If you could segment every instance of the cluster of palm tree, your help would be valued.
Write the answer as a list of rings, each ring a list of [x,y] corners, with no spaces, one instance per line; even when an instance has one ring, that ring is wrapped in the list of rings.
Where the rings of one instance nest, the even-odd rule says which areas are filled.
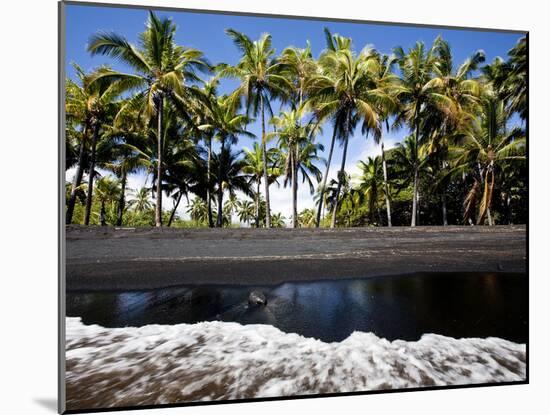
[[[226,30],[241,56],[235,65],[210,63],[200,50],[178,45],[175,41],[176,27],[169,18],[160,18],[150,11],[145,31],[140,34],[137,46],[115,33],[98,32],[89,39],[88,52],[121,61],[129,70],[125,73],[104,65],[87,74],[75,63],[76,79],[66,82],[66,168],[74,168],[73,182],[67,184],[66,223],[169,226],[186,222],[176,215],[182,199],[186,198],[191,226],[230,227],[234,214],[242,224],[258,227],[284,227],[286,218],[271,209],[270,186],[289,186],[292,197],[291,227],[301,227],[452,223],[479,224],[509,223],[524,220],[526,199],[526,154],[525,121],[527,116],[526,89],[527,45],[524,37],[510,50],[507,61],[499,58],[486,65],[483,51],[474,52],[462,65],[454,64],[450,45],[439,36],[429,48],[420,42],[407,51],[397,46],[390,56],[368,47],[356,52],[350,39],[325,31],[326,47],[316,59],[308,42],[305,48],[288,47],[277,55],[269,33],[255,41],[233,29]],[[372,139],[380,148],[380,155],[358,162],[358,176],[345,171],[350,139]],[[395,148],[385,150],[383,136],[393,129],[408,130],[409,136]],[[317,206],[298,211],[298,187],[306,184]],[[146,175],[149,184],[138,190],[128,189],[128,176],[138,173]],[[226,78],[237,79],[238,87],[228,94],[219,94],[220,81]],[[331,176],[330,168],[337,151],[336,142],[341,146],[340,169]],[[319,138],[322,128],[331,130],[327,156]],[[242,137],[257,139],[251,149],[236,146]],[[257,137],[248,130],[255,121],[261,125],[261,137]],[[174,203],[166,210],[163,201],[167,195]]]

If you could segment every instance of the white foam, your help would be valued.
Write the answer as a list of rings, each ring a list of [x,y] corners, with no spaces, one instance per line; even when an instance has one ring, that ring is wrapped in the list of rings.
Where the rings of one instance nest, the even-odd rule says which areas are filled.
[[[453,385],[524,380],[526,375],[525,353],[527,346],[496,338],[478,338],[456,339],[434,334],[425,334],[419,341],[411,342],[397,340],[390,342],[371,333],[355,332],[342,342],[328,343],[281,331],[269,325],[241,325],[237,323],[209,322],[169,326],[151,325],[138,328],[120,328],[110,329],[82,324],[80,318],[66,318],[67,393],[69,409],[186,402],[199,400],[252,398],[432,386]]]

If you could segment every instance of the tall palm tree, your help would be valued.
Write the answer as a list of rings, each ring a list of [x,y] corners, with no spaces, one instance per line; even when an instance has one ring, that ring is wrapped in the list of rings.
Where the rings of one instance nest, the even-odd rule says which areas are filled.
[[[220,150],[220,155],[237,143],[239,136],[246,136],[250,138],[255,138],[255,135],[245,129],[250,120],[247,115],[239,113],[238,108],[239,102],[227,96],[215,98],[208,104],[210,110],[209,123],[199,126],[200,130],[213,131],[217,140],[221,143]],[[217,227],[222,227],[222,211],[223,187],[218,181],[218,214],[216,224]],[[223,173],[218,171],[217,176],[219,180],[223,179]],[[222,164],[218,164],[218,168],[222,168]]]
[[[432,78],[434,69],[437,59],[433,47],[427,51],[424,43],[419,42],[406,53],[401,47],[394,48],[394,53],[397,57],[401,75],[399,89],[399,99],[402,104],[402,109],[398,115],[396,123],[406,122],[413,135],[413,144],[412,153],[414,160],[413,167],[413,194],[411,220],[411,227],[416,226],[419,195],[419,171],[420,163],[418,157],[419,146],[421,145],[420,129],[423,115],[422,111],[429,101],[437,101],[441,96],[435,95],[434,88],[429,83]]]
[[[318,69],[317,63],[313,57],[311,50],[311,46],[308,40],[306,47],[302,49],[294,47],[288,47],[283,50],[280,57],[280,73],[287,78],[290,87],[285,96],[290,99],[292,109],[296,109],[300,108],[306,99],[310,85]]]
[[[112,178],[108,176],[104,176],[97,181],[96,188],[97,197],[100,203],[100,222],[101,226],[106,226],[106,204],[116,202],[119,196],[121,189],[118,180]]]
[[[78,84],[68,78],[66,90],[66,112],[68,121],[79,120],[82,124],[82,138],[80,142],[77,168],[66,212],[66,223],[71,223],[76,199],[76,193],[82,180],[84,168],[85,147],[91,133],[90,152],[88,170],[88,180],[86,206],[84,221],[85,226],[89,224],[91,212],[95,173],[96,151],[101,129],[107,118],[113,114],[116,108],[116,100],[120,93],[119,85],[108,80],[104,82],[92,82],[96,74],[109,69],[105,67],[99,69],[93,73],[87,74],[77,65],[73,63],[79,82]]]
[[[330,116],[333,126],[333,130],[325,172],[322,183],[319,188],[318,201],[318,209],[317,214],[316,227],[320,227],[321,216],[323,209],[323,204],[325,201],[325,192],[327,189],[327,181],[331,164],[335,142],[338,135],[338,130],[342,124],[342,114],[335,113]],[[322,71],[322,68],[318,65],[317,71],[313,75],[309,85],[312,103],[314,108],[323,103],[328,96],[327,94],[332,92],[330,86],[331,79],[325,76]],[[327,52],[335,52],[339,50],[351,49],[351,38],[347,38],[330,32],[328,28],[324,28]],[[320,122],[328,115],[315,112]]]
[[[453,64],[452,53],[449,43],[438,37],[434,43],[434,53],[437,58],[433,68],[434,72],[433,77],[425,86],[433,91],[431,95],[437,99],[427,103],[425,111],[426,115],[422,133],[427,138],[429,147],[428,154],[432,155],[438,169],[442,172],[448,168],[447,156],[450,137],[458,131],[463,131],[471,122],[478,105],[481,88],[479,81],[471,77],[485,59],[484,51],[477,51],[469,57],[459,66],[455,68]],[[441,185],[441,193],[443,225],[447,225],[446,184],[442,180]]]
[[[321,178],[321,173],[314,163],[320,159],[317,155],[318,151],[322,151],[322,145],[314,143],[315,134],[318,128],[314,123],[303,124],[302,120],[307,110],[306,106],[302,105],[300,108],[282,113],[277,117],[272,118],[271,123],[275,126],[276,130],[267,136],[277,136],[279,139],[279,147],[283,157],[285,180],[284,184],[291,183],[292,199],[292,227],[297,229],[298,225],[297,193],[298,191],[298,176],[301,172],[303,182],[307,181],[310,187],[310,193],[313,194],[315,190],[310,174],[314,175],[318,183]]]
[[[385,192],[384,183],[384,178],[382,169],[381,156],[377,156],[373,158],[369,157],[367,161],[368,162],[360,161],[358,165],[361,172],[357,189],[358,190],[362,200],[367,200],[369,217],[371,224],[375,223],[375,213],[378,213],[378,202],[381,196]]]
[[[460,175],[469,174],[473,180],[473,184],[465,200],[464,222],[467,223],[475,209],[479,190],[481,194],[476,224],[482,225],[487,217],[489,225],[493,225],[493,219],[491,215],[491,208],[493,197],[493,192],[498,183],[498,174],[510,163],[525,160],[525,149],[526,141],[523,131],[519,128],[507,129],[508,118],[504,102],[500,100],[494,91],[488,90],[481,101],[481,113],[479,118],[475,120],[471,128],[462,135],[457,145],[450,149],[453,166],[451,173]]]
[[[213,156],[213,168],[214,174],[218,188],[217,191],[217,199],[218,205],[217,222],[223,224],[223,197],[226,190],[230,196],[234,196],[236,191],[240,191],[246,195],[251,197],[252,193],[250,186],[250,177],[244,171],[245,161],[240,158],[240,152],[234,152],[228,148],[224,148],[222,152]]]
[[[272,47],[271,35],[263,34],[259,40],[253,41],[246,35],[230,28],[225,32],[230,36],[242,55],[236,66],[220,65],[220,75],[239,79],[241,83],[233,94],[235,98],[245,97],[247,110],[255,116],[261,116],[262,137],[261,142],[263,158],[263,176],[266,206],[266,227],[271,227],[267,153],[267,142],[265,126],[265,117],[266,111],[272,116],[271,100],[276,97],[284,96],[288,83],[287,79],[280,73],[280,64],[274,57],[275,51]]]
[[[101,164],[101,167],[110,170],[119,178],[121,187],[120,196],[117,207],[117,215],[116,226],[121,226],[123,221],[123,216],[126,206],[126,191],[128,175],[137,173],[145,170],[148,164],[140,152],[136,151],[135,147],[145,140],[147,133],[146,128],[143,124],[139,113],[134,112],[125,114],[115,125],[106,127],[105,136],[113,140],[112,150],[107,161]]]
[[[379,120],[377,127],[372,130],[368,128],[368,125],[364,125],[364,132],[368,133],[371,132],[376,145],[380,145],[382,170],[383,176],[384,193],[386,205],[387,224],[388,228],[392,226],[391,211],[391,201],[388,177],[386,157],[384,145],[383,134],[384,129],[389,132],[389,118],[399,111],[399,100],[397,99],[398,87],[397,89],[399,79],[392,69],[397,61],[394,55],[389,56],[384,54],[379,54],[373,51],[375,57],[368,62],[370,71],[374,78],[374,83],[378,89],[385,92],[387,99],[378,106]]]
[[[158,17],[150,10],[145,32],[140,33],[138,46],[133,45],[122,36],[115,33],[99,32],[92,36],[88,45],[88,51],[93,55],[106,55],[120,60],[134,70],[134,74],[124,73],[108,69],[98,73],[95,79],[114,79],[129,90],[138,91],[123,109],[141,107],[149,118],[157,117],[157,175],[155,221],[157,227],[162,226],[162,191],[163,169],[162,133],[163,115],[167,98],[172,104],[184,109],[179,115],[185,116],[188,103],[200,99],[200,92],[187,82],[198,81],[196,74],[197,69],[205,70],[209,68],[200,51],[176,45],[174,40],[176,28],[171,19]]]
[[[336,191],[332,215],[331,227],[335,227],[338,207],[338,198],[343,181],[349,139],[352,135],[358,122],[362,122],[365,128],[375,129],[379,122],[379,105],[386,100],[386,93],[376,87],[375,78],[369,69],[369,61],[377,55],[370,49],[363,51],[358,55],[351,50],[351,43],[346,48],[333,50],[329,49],[322,54],[319,61],[322,72],[314,82],[313,102],[320,118],[332,117],[334,121],[334,130],[343,144],[343,149],[341,167],[338,173],[338,185]],[[326,181],[325,178],[321,190],[323,194]],[[325,175],[328,175],[329,163]],[[329,153],[329,161],[332,154]]]
[[[255,142],[252,149],[243,148],[245,164],[243,168],[243,172],[249,175],[251,183],[254,183],[256,188],[253,194],[255,205],[255,226],[260,227],[261,200],[260,187],[264,172],[264,156],[262,148],[257,142]],[[280,173],[279,165],[279,154],[277,148],[272,148],[268,150],[266,160],[268,164],[267,168],[268,174],[268,182],[270,185],[277,180]]]

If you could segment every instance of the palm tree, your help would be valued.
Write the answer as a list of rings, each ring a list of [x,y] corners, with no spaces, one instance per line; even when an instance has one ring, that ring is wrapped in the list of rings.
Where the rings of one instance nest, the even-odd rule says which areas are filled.
[[[204,200],[198,197],[194,197],[191,202],[187,210],[187,211],[190,216],[190,218],[198,224],[207,223],[208,217],[208,212],[207,205]]]
[[[392,162],[397,184],[394,186],[397,187],[396,193],[413,186],[413,192],[410,199],[414,201],[414,190],[415,170],[417,179],[421,174],[425,174],[428,167],[429,158],[426,155],[426,147],[422,146],[418,148],[414,135],[409,135],[392,151]],[[419,215],[419,209],[417,209],[415,214]]]
[[[260,192],[260,186],[264,173],[264,159],[262,147],[255,141],[252,150],[246,148],[243,150],[245,165],[243,168],[243,172],[249,175],[251,183],[254,183],[256,188],[255,192],[253,193],[254,197],[256,213],[255,216],[256,218],[255,223],[256,227],[260,226],[261,197]],[[279,166],[278,168],[279,156],[277,149],[273,148],[268,150],[266,159],[268,164],[267,170],[268,172],[268,182],[270,185],[277,180],[279,173]]]
[[[118,180],[110,178],[109,176],[104,176],[97,181],[96,188],[97,197],[100,203],[100,222],[101,226],[106,226],[106,204],[116,202],[119,196],[121,190],[119,184]]]
[[[255,203],[249,200],[238,201],[237,207],[238,217],[240,222],[245,223],[250,226],[251,221],[256,218],[256,207]]]
[[[483,51],[477,51],[469,57],[459,66],[455,69],[453,63],[450,45],[439,36],[434,43],[434,53],[437,58],[434,68],[434,77],[426,84],[426,88],[433,89],[432,97],[438,98],[433,102],[429,102],[426,106],[426,121],[424,122],[423,133],[429,140],[429,152],[437,165],[438,169],[442,172],[448,168],[447,156],[450,137],[465,128],[470,124],[476,110],[481,90],[481,84],[470,76],[478,69],[480,63],[484,62],[485,56]],[[446,184],[442,180],[441,187],[443,226],[447,225]]]
[[[312,102],[320,119],[332,117],[334,126],[333,137],[325,174],[321,188],[321,194],[318,217],[322,208],[323,195],[331,159],[334,141],[337,136],[343,143],[343,150],[341,166],[338,176],[338,183],[334,202],[331,227],[335,226],[338,207],[338,198],[343,181],[349,139],[360,120],[366,128],[373,129],[379,124],[379,104],[385,100],[385,93],[377,88],[367,62],[376,57],[371,49],[364,51],[357,56],[351,49],[351,41],[347,42],[339,36],[328,36],[333,42],[333,47],[323,52],[319,60],[322,73],[316,77],[312,84]],[[342,48],[335,48],[334,43],[346,46]]]
[[[315,226],[316,220],[316,213],[314,209],[303,209],[299,214],[299,221],[300,227],[305,227],[310,228]]]
[[[107,69],[102,71],[95,76],[95,80],[106,79],[114,79],[127,89],[139,90],[121,111],[130,108],[142,108],[150,119],[156,115],[157,127],[157,173],[155,223],[157,227],[162,226],[162,195],[163,165],[162,136],[163,113],[166,103],[165,97],[179,108],[183,108],[179,115],[184,116],[189,102],[200,98],[200,91],[186,83],[190,81],[197,81],[196,69],[209,69],[208,64],[203,60],[201,51],[176,45],[174,40],[176,27],[169,18],[158,18],[153,12],[149,12],[146,30],[139,35],[139,46],[133,45],[122,36],[115,33],[99,32],[91,37],[87,50],[93,55],[101,54],[116,58],[134,70],[134,75]]]
[[[106,162],[101,163],[101,167],[110,170],[119,178],[121,187],[120,196],[117,207],[117,215],[116,226],[121,226],[123,221],[123,216],[126,206],[126,190],[128,175],[137,173],[146,169],[148,164],[146,159],[144,159],[141,153],[135,150],[135,146],[143,142],[147,134],[146,129],[143,125],[138,112],[125,114],[116,125],[106,127],[106,131],[104,135],[114,141],[111,152]]]
[[[375,84],[378,89],[386,93],[387,99],[378,107],[379,117],[379,122],[376,128],[371,131],[366,125],[365,132],[367,133],[372,132],[375,143],[380,146],[383,177],[384,193],[386,205],[387,223],[388,228],[392,226],[391,211],[391,200],[388,179],[387,167],[383,136],[383,130],[389,131],[389,118],[399,111],[399,102],[396,96],[398,92],[397,86],[399,79],[392,70],[397,60],[394,55],[389,56],[383,54],[379,54],[373,51],[375,58],[368,61],[370,70],[373,75]]]
[[[414,227],[417,223],[417,206],[419,198],[419,165],[418,152],[421,141],[420,132],[422,118],[424,114],[422,112],[428,102],[433,101],[437,101],[440,97],[435,94],[429,83],[432,78],[434,67],[437,62],[437,58],[434,52],[434,47],[427,51],[423,42],[417,42],[414,48],[410,49],[407,54],[401,47],[394,48],[394,52],[397,57],[401,75],[398,98],[402,104],[402,109],[398,115],[396,125],[403,121],[407,123],[413,135],[413,146],[412,150],[413,162],[413,198],[411,218],[411,226]]]
[[[464,222],[468,223],[476,206],[478,192],[482,189],[476,223],[481,226],[487,217],[489,225],[493,225],[491,210],[494,189],[498,184],[498,174],[510,163],[525,160],[525,150],[526,140],[522,130],[516,127],[509,131],[507,129],[507,114],[504,102],[500,100],[494,91],[488,90],[482,99],[480,118],[475,120],[471,128],[464,133],[457,145],[450,149],[453,166],[450,174],[470,174],[473,180],[473,184],[467,195],[465,202]]]
[[[292,227],[297,229],[298,225],[297,192],[298,190],[298,174],[301,173],[303,182],[307,181],[310,187],[310,193],[313,194],[315,189],[309,174],[313,174],[318,183],[321,178],[321,171],[314,165],[314,161],[318,161],[317,152],[323,149],[322,145],[314,143],[314,137],[318,127],[312,123],[302,125],[302,119],[308,107],[302,105],[299,109],[281,113],[279,117],[273,117],[271,122],[276,128],[275,132],[268,134],[268,136],[279,136],[279,147],[282,155],[285,168],[285,185],[290,182],[292,189]]]
[[[71,223],[76,199],[76,193],[82,180],[84,169],[85,146],[91,132],[90,155],[88,169],[88,186],[84,224],[88,225],[90,220],[93,192],[94,188],[93,184],[95,175],[96,150],[102,124],[107,121],[107,117],[113,113],[116,107],[115,100],[121,92],[117,84],[109,81],[105,82],[91,82],[96,74],[109,68],[104,67],[91,74],[86,74],[78,65],[73,64],[80,83],[68,79],[66,91],[66,112],[68,121],[79,120],[82,124],[82,138],[80,142],[77,169],[74,179],[66,215],[66,223]]]
[[[213,168],[214,174],[218,188],[217,190],[218,214],[217,222],[223,224],[223,196],[225,191],[229,192],[230,197],[234,195],[236,191],[242,191],[246,196],[251,196],[252,192],[250,188],[250,177],[244,171],[245,161],[239,157],[241,153],[237,153],[228,148],[224,148],[222,152],[213,156]]]
[[[358,166],[361,172],[359,182],[357,188],[360,194],[362,200],[367,200],[368,206],[369,217],[371,224],[375,222],[374,214],[379,212],[378,207],[378,202],[381,195],[385,192],[384,183],[384,178],[382,168],[381,157],[378,156],[374,158],[369,157],[366,163],[362,161],[359,162]],[[389,196],[386,196],[386,200],[388,200]]]
[[[280,71],[288,80],[290,87],[286,95],[290,98],[292,109],[299,109],[307,98],[309,87],[318,69],[317,64],[312,55],[310,42],[308,40],[306,48],[302,49],[294,47],[288,47],[283,50],[280,57]]]
[[[265,127],[265,113],[273,114],[270,103],[272,98],[285,95],[285,89],[288,85],[286,78],[280,74],[280,65],[274,57],[275,52],[272,46],[271,34],[263,34],[258,41],[253,41],[246,35],[230,28],[226,32],[231,38],[241,53],[241,58],[236,66],[220,65],[220,75],[239,79],[241,83],[232,96],[236,98],[245,97],[246,101],[247,112],[261,117],[262,135],[261,141],[263,160],[263,178],[265,191],[266,211],[266,227],[271,227],[267,153],[267,143]]]
[[[277,228],[283,228],[286,226],[285,221],[286,218],[279,212],[272,215],[271,219],[272,227]]]
[[[129,207],[134,209],[137,213],[143,213],[152,210],[152,204],[150,199],[150,195],[151,189],[147,187],[143,186],[135,192],[135,196],[131,199],[130,199],[128,203]]]
[[[528,65],[527,54],[527,42],[526,37],[521,37],[516,44],[508,53],[509,61],[504,61],[498,56],[491,65],[486,65],[483,69],[484,76],[494,87],[500,98],[504,100],[509,116],[513,113],[517,113],[523,121],[527,116],[527,69]]]
[[[199,126],[200,129],[215,132],[215,137],[221,144],[220,155],[224,153],[227,145],[229,148],[237,143],[239,136],[247,136],[251,138],[256,138],[253,134],[249,132],[245,129],[250,120],[248,115],[238,113],[238,102],[226,96],[222,96],[209,103],[210,114],[209,121],[211,123]],[[222,210],[223,188],[220,182],[218,182],[218,215],[216,225],[218,227],[222,227]],[[218,180],[222,180],[223,176],[222,172],[217,172]],[[220,163],[217,168],[223,168]]]

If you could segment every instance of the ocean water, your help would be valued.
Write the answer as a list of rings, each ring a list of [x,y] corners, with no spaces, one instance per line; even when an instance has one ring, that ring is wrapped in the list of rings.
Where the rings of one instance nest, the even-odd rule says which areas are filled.
[[[68,292],[66,331],[67,406],[71,410],[252,398],[404,388],[523,381],[526,375],[527,305],[527,277],[519,274],[416,274],[372,279],[289,283],[274,287],[186,286],[150,291],[98,293],[88,292]],[[246,300],[251,289],[262,289],[268,300],[266,307],[251,307]]]

